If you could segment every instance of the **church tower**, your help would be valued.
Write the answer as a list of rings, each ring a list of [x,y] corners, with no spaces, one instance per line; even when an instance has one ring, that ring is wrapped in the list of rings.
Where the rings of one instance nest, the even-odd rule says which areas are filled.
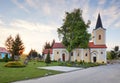
[[[98,16],[95,29],[93,29],[92,35],[92,39],[94,43],[94,45],[105,45],[106,43],[106,29],[104,29],[102,23],[101,18],[99,13]]]

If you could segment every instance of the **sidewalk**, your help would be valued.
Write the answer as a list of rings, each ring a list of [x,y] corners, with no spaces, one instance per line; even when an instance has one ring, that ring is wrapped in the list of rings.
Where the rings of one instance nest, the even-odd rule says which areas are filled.
[[[46,67],[38,67],[39,69],[43,69],[52,70],[64,72],[69,72],[79,70],[83,69],[84,68],[71,67],[59,66],[50,66]]]

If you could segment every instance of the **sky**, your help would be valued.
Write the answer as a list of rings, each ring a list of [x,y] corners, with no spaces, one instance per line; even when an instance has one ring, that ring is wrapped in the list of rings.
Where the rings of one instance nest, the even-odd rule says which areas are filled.
[[[36,51],[40,53],[41,53],[45,42],[52,42],[52,41],[54,38],[56,42],[60,42],[61,41],[59,37],[58,38],[57,28],[61,27],[63,23],[63,19],[65,18],[65,12],[71,12],[75,9],[79,8],[84,11],[82,13],[84,21],[87,23],[88,20],[92,21],[91,22],[90,27],[88,30],[90,34],[95,27],[98,14],[99,13],[100,13],[104,29],[105,27],[106,29],[106,38],[107,50],[111,50],[112,49],[116,46],[120,46],[120,0],[0,0],[0,47],[5,47],[5,41],[10,34],[14,38],[16,34],[19,34],[23,42],[25,47],[25,52],[23,53],[27,53],[32,49],[38,50]]]

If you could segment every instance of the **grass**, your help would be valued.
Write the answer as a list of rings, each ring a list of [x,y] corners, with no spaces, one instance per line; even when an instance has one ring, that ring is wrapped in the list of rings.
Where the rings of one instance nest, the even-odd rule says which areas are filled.
[[[61,66],[65,66],[76,67],[81,67],[86,68],[96,66],[102,65],[97,63],[93,63],[77,62],[70,62],[72,63],[66,62],[53,62],[50,64],[46,65],[46,63],[44,62],[30,61],[26,67],[18,68],[13,68],[5,67],[3,66],[7,63],[3,62],[0,62],[0,83],[8,83],[21,80],[25,80],[34,78],[43,77],[47,75],[52,75],[62,73],[62,72],[55,71],[49,70],[39,69],[36,67],[51,66],[59,66],[57,65]]]
[[[5,67],[3,66],[7,63],[3,62],[0,62],[0,83],[9,83],[14,81],[23,80],[34,78],[42,77],[49,74],[52,75],[61,73],[61,72],[49,70],[38,69],[37,67],[45,66],[47,65],[43,62],[35,62],[31,61],[31,63],[30,61],[26,67],[18,68],[11,68]],[[52,63],[48,66],[53,65],[59,65],[56,63]]]

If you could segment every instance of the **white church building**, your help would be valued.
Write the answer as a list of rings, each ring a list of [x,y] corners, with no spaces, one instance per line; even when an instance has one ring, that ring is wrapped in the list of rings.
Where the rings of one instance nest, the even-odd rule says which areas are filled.
[[[100,15],[99,13],[98,16],[95,29],[93,29],[92,34],[92,42],[89,42],[89,47],[86,49],[81,48],[77,48],[72,51],[71,60],[72,61],[77,61],[75,60],[79,61],[92,62],[105,63],[107,62],[106,57],[107,59],[106,48],[107,48],[106,45],[106,29],[104,28],[103,27]],[[45,58],[48,52],[49,50],[50,52],[51,61],[52,60],[54,60],[58,61],[59,60],[64,61],[68,61],[69,57],[69,54],[65,47],[62,43],[54,43],[53,48],[51,49],[44,49],[43,53],[45,54]]]

